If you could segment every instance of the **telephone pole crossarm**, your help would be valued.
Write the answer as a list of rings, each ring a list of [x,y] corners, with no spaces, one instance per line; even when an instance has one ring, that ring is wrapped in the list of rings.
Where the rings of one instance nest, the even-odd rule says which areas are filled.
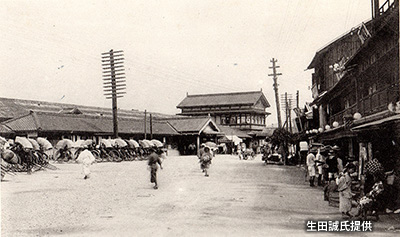
[[[102,53],[102,64],[103,74],[102,78],[103,82],[104,94],[106,97],[106,99],[112,99],[113,123],[113,132],[114,138],[118,138],[118,129],[117,102],[117,98],[123,97],[123,94],[126,94],[126,87],[124,73],[123,62],[124,58],[123,51],[119,50],[115,51],[111,49],[109,52]]]
[[[279,96],[277,79],[279,79],[276,77],[282,75],[282,73],[278,73],[277,74],[276,69],[280,67],[276,65],[277,60],[273,58],[272,57],[271,64],[272,62],[272,67],[268,67],[273,70],[273,72],[272,74],[268,74],[268,76],[272,76],[273,78],[274,83],[273,86],[275,93],[275,100],[277,108],[277,112],[278,126],[280,129],[282,126],[282,124],[280,110]]]

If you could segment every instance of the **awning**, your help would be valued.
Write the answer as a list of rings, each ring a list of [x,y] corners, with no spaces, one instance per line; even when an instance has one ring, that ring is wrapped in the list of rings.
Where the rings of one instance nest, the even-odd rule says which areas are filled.
[[[392,116],[378,120],[364,124],[358,126],[351,129],[353,131],[370,130],[376,129],[380,129],[380,126],[386,123],[393,122],[399,120],[400,120],[400,114],[399,114]]]
[[[209,130],[208,131],[204,131],[202,132],[203,134],[212,135],[217,135],[221,134],[221,133],[217,131],[213,131]]]
[[[226,135],[226,136],[219,140],[219,142],[223,143],[232,142],[236,145],[241,144],[239,143],[243,142],[243,140],[237,136],[235,135]]]
[[[328,141],[332,141],[340,139],[347,138],[355,137],[356,135],[353,131],[348,128],[347,128],[344,126],[338,126],[340,127],[329,129],[322,133],[318,133],[315,137],[319,140],[323,142]]]

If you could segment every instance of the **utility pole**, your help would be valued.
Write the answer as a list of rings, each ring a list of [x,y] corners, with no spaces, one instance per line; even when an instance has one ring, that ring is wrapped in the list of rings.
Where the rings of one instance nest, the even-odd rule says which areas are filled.
[[[282,75],[282,73],[277,73],[275,69],[280,67],[275,64],[277,61],[276,59],[272,58],[273,59],[269,61],[272,63],[272,67],[268,67],[273,70],[273,72],[272,74],[268,74],[268,76],[272,76],[274,81],[273,88],[274,86],[276,104],[277,108],[277,114],[278,124],[278,128],[282,128],[282,124],[280,110],[279,96],[278,89],[277,76]]]
[[[293,133],[292,126],[291,114],[292,108],[292,100],[291,97],[288,101],[288,114],[289,126],[289,130],[291,134]]]
[[[150,112],[150,138],[152,141],[153,137],[153,122],[152,115]]]
[[[292,94],[287,94],[289,93],[285,92],[286,93],[281,95],[282,105],[284,107],[285,111],[285,121],[283,127],[284,128],[289,132],[292,133],[292,126],[291,117],[292,103],[293,99],[292,98]]]
[[[145,110],[144,113],[144,139],[147,139],[147,110]]]
[[[114,138],[118,138],[118,127],[117,104],[117,98],[124,97],[121,95],[125,94],[126,87],[125,80],[123,64],[124,57],[122,49],[114,52],[112,48],[109,52],[103,53],[102,52],[103,81],[103,86],[106,99],[112,99],[113,123],[113,134]]]
[[[285,118],[284,122],[285,121],[283,125],[283,128],[287,130],[288,131],[289,131],[289,127],[288,112],[288,95],[286,91],[285,94],[281,96],[282,105],[285,111]]]

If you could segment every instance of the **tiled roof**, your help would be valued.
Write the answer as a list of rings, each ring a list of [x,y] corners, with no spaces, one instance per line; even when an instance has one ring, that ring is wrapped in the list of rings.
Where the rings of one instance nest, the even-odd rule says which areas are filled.
[[[4,125],[8,128],[14,131],[35,131],[40,127],[38,127],[34,117],[32,114],[29,114],[16,118],[3,122],[3,126]]]
[[[0,125],[0,134],[13,134],[14,132],[5,126],[1,124]]]
[[[253,136],[254,135],[257,137],[268,137],[272,135],[273,133],[277,128],[275,127],[266,127],[261,131],[259,131],[253,132]]]
[[[94,116],[74,114],[64,114],[44,112],[32,112],[27,115],[12,119],[5,122],[3,124],[12,130],[17,132],[20,131],[37,131],[39,130],[44,131],[67,132],[81,132],[96,133],[113,134],[113,123],[112,118],[101,116]],[[119,129],[119,133],[132,134],[144,133],[144,124],[143,120],[121,118],[118,121]],[[166,121],[153,121],[153,134],[164,135],[179,135]],[[148,120],[147,125],[147,132],[150,133],[150,125]]]
[[[169,124],[177,130],[178,132],[183,133],[188,133],[193,132],[197,133],[201,131],[201,130],[211,119],[208,117],[181,117],[183,118],[179,118],[169,119],[167,120]]]
[[[262,91],[254,91],[252,92],[247,92],[227,93],[211,94],[189,95],[176,107],[179,108],[188,107],[207,106],[212,106],[235,105],[254,105],[261,99],[266,107],[270,107],[270,106]]]
[[[92,106],[85,106],[81,105],[69,104],[50,102],[30,100],[15,99],[9,98],[0,98],[0,118],[6,118],[8,119],[18,117],[25,115],[31,111],[43,112],[64,113],[71,113],[79,111],[80,112],[87,115],[102,115],[108,117],[112,117],[112,109]],[[118,109],[118,117],[143,119],[144,115],[144,112],[136,110],[132,110]],[[154,118],[170,118],[175,116],[157,113],[152,113]]]

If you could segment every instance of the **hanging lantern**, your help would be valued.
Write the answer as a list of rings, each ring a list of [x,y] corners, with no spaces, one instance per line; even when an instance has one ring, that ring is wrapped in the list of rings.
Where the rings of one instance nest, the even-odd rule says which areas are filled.
[[[334,121],[333,124],[332,124],[334,128],[337,128],[339,125],[340,124],[336,121]]]
[[[325,128],[327,130],[331,129],[330,125],[326,125]]]
[[[354,119],[357,120],[361,119],[362,115],[360,113],[356,112],[353,116]]]

